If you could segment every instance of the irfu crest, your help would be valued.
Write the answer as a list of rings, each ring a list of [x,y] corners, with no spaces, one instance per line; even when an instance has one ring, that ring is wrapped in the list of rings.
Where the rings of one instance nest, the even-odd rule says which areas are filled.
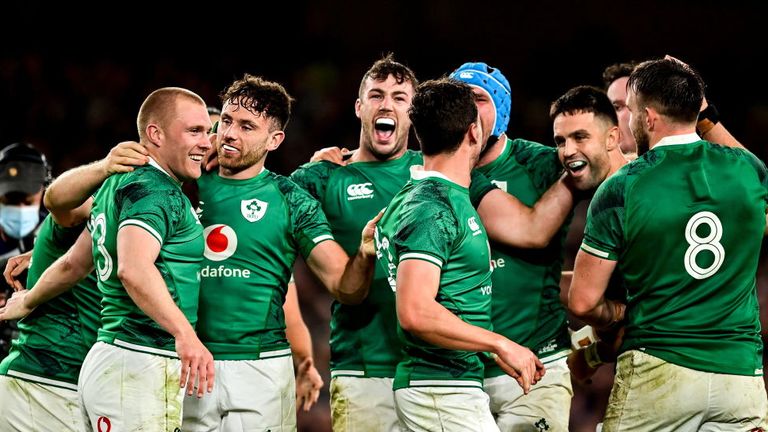
[[[250,222],[255,222],[261,219],[265,214],[269,203],[256,199],[250,200],[241,200],[241,212],[244,218]]]

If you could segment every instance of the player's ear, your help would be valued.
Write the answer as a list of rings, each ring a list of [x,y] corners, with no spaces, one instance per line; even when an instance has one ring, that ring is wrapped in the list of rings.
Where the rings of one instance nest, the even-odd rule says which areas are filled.
[[[270,136],[267,145],[266,149],[269,151],[273,151],[277,149],[283,141],[285,137],[285,132],[281,130],[277,130],[270,133]]]
[[[147,137],[148,142],[156,147],[161,147],[164,137],[163,131],[160,126],[154,123],[151,123],[146,126],[145,133]]]
[[[355,104],[355,114],[357,118],[360,118],[361,102],[360,98],[357,98]]]
[[[609,152],[615,150],[618,145],[620,132],[618,126],[614,126],[607,129],[606,140],[606,148]]]

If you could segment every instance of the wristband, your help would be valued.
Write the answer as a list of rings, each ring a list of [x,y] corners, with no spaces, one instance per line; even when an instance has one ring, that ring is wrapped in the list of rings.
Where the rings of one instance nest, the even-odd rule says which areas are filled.
[[[696,128],[699,134],[700,135],[704,135],[710,131],[715,125],[719,123],[719,113],[716,108],[713,104],[708,104],[707,108],[699,112]]]
[[[604,363],[599,356],[597,348],[597,343],[591,343],[588,347],[584,349],[584,354],[585,360],[588,366],[593,369],[597,369],[601,365]]]

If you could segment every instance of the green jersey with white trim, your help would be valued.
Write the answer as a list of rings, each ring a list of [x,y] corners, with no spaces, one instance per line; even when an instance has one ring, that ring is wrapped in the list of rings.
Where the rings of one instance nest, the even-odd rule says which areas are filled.
[[[217,360],[246,360],[291,355],[285,332],[285,319],[283,309],[288,283],[297,253],[306,258],[318,243],[333,239],[330,228],[319,203],[300,187],[287,178],[265,170],[252,179],[240,180],[223,178],[216,173],[205,174],[198,180],[200,201],[200,215],[206,241],[201,284],[198,331],[201,340]],[[226,317],[222,320],[222,310]]]
[[[478,216],[470,201],[468,191],[437,172],[414,172],[412,179],[393,199],[377,226],[375,237],[379,267],[386,273],[391,290],[396,291],[398,264],[405,260],[423,260],[440,268],[440,278],[436,301],[465,322],[491,330],[491,298],[492,294],[490,252],[487,236]],[[398,332],[404,345],[405,356],[398,365],[393,386],[395,390],[407,387],[430,386],[481,386],[484,375],[484,368],[480,353],[447,349],[430,344],[403,330],[398,324]]]
[[[342,166],[324,161],[305,164],[292,174],[291,179],[303,187],[320,202],[331,225],[334,237],[349,255],[355,254],[359,245],[361,232],[366,223],[385,207],[409,180],[411,167],[424,164],[422,154],[417,151],[409,150],[398,159],[381,162],[355,162]],[[367,297],[360,305],[343,305],[334,301],[332,308],[330,345],[331,349],[331,370],[333,376],[394,377],[397,365],[401,357],[401,343],[397,334],[397,323],[394,297],[387,281],[386,273],[377,266]],[[486,178],[474,170],[470,190],[472,202],[476,205],[486,193],[495,187]]]
[[[560,280],[563,262],[563,247],[568,228],[566,223],[544,249],[519,249],[491,242],[492,251],[493,281],[492,318],[494,331],[530,349],[540,358],[563,356],[570,347],[567,313],[560,299]],[[494,161],[477,169],[503,190],[515,196],[527,206],[533,206],[562,174],[562,168],[556,149],[535,142],[518,139],[507,139],[502,152]],[[492,359],[486,359],[486,377],[492,377],[506,374]]]
[[[719,146],[702,140],[692,134],[666,138],[644,155],[621,169],[600,186],[589,208],[582,250],[604,259],[617,261],[627,287],[627,321],[622,350],[641,350],[674,364],[707,372],[753,376],[762,374],[762,346],[756,288],[756,271],[765,225],[768,178],[764,164],[745,150]]]
[[[41,383],[75,390],[81,365],[90,347],[96,341],[96,331],[99,326],[99,303],[101,296],[98,290],[95,275],[91,273],[71,290],[41,305],[18,323],[19,335],[13,342],[9,355],[0,364],[0,375],[6,375]],[[45,269],[69,249],[84,229],[85,224],[69,228],[59,226],[49,214],[41,225],[34,245],[33,256],[28,271],[27,288],[33,287]]]
[[[150,165],[136,168],[133,172],[114,175],[107,179],[95,196],[88,228],[93,239],[93,256],[98,285],[103,297],[101,314],[102,326],[98,332],[98,340],[130,349],[166,356],[175,356],[175,338],[147,315],[132,301],[117,275],[117,231],[126,226],[134,226],[145,230],[161,245],[159,254],[154,264],[161,275],[173,300],[194,327],[197,320],[197,308],[200,280],[200,265],[203,255],[203,244],[202,227],[189,201],[182,192],[181,185],[160,168],[154,161],[150,159]]]

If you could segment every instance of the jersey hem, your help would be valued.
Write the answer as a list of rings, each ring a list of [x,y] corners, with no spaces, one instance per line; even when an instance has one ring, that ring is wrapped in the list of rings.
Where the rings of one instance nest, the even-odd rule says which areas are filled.
[[[55,387],[76,392],[78,389],[77,384],[43,377],[10,369],[3,375],[9,377],[19,379],[33,383]]]

